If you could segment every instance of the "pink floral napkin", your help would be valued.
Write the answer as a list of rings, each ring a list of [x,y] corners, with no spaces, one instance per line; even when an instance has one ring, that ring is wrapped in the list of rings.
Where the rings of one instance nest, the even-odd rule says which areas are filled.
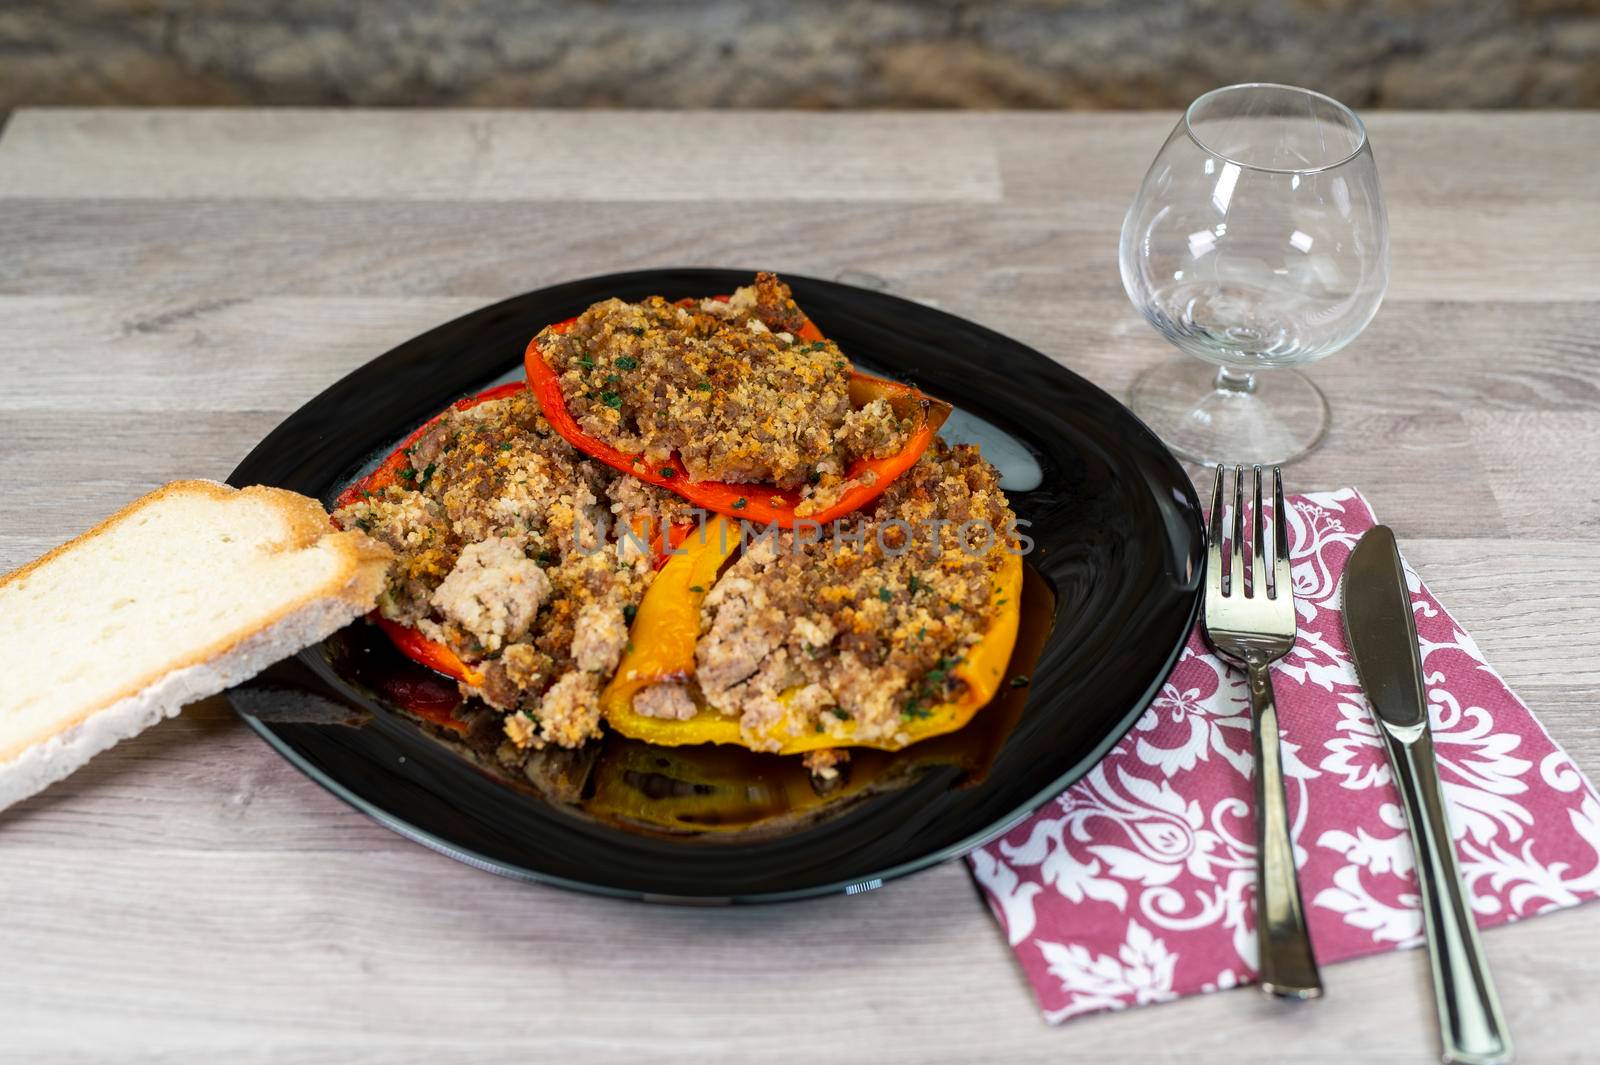
[[[1085,778],[1005,836],[968,856],[971,868],[1008,936],[1049,1021],[1235,986],[1253,980],[1257,953],[1254,926],[1255,845],[1248,702],[1243,677],[1212,656],[1196,631],[1158,698],[1119,745]],[[1300,620],[1298,645],[1274,670],[1298,866],[1316,954],[1322,964],[1419,943],[1422,933],[1410,843],[1385,755],[1346,650],[1339,603],[1340,574],[1355,542],[1376,520],[1360,493],[1344,490],[1292,497],[1289,506],[1294,583]],[[1438,758],[1461,868],[1480,926],[1491,926],[1600,897],[1600,804],[1594,788],[1482,656],[1474,643],[1408,569]]]

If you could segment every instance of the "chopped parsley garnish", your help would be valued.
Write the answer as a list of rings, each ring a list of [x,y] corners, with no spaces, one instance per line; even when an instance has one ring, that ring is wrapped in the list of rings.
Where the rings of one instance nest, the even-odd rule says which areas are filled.
[[[401,479],[409,481],[416,477],[416,470],[410,466],[398,472]]]
[[[590,369],[594,367],[595,363],[593,358],[586,354],[579,357],[576,361],[578,365],[586,369]]]
[[[614,384],[619,383],[621,379],[619,375],[615,373],[605,375],[604,382],[608,384]]]
[[[619,370],[628,371],[637,368],[638,362],[630,356],[620,356],[615,361],[615,365]]]
[[[712,384],[708,381],[700,381],[695,387],[697,391],[708,392],[713,390]]]
[[[908,593],[914,596],[918,591],[920,586],[919,581],[916,575],[912,575],[907,582]]]
[[[841,721],[850,720],[851,716],[849,712],[837,707],[833,707],[831,711],[834,716]]]
[[[914,699],[907,702],[902,709],[902,717],[917,719],[925,719],[931,716],[931,711],[919,700]]]
[[[675,476],[676,470],[670,466],[665,466],[660,468],[659,473],[664,478],[671,478]]]
[[[878,598],[885,603],[892,601],[892,594],[887,587],[881,587],[878,591]]]
[[[817,469],[812,469],[808,475],[808,480],[810,484],[814,485],[818,484],[822,476],[821,471]]]
[[[506,441],[498,445],[498,450],[502,452],[510,451],[514,446],[512,442]]]
[[[362,530],[370,532],[373,524],[369,518],[358,518],[355,522],[356,526]]]
[[[732,504],[732,509],[744,509],[747,505],[747,500],[745,497],[741,497]]]
[[[692,585],[689,589],[691,592],[699,594],[704,592],[703,586],[697,585]]]
[[[625,622],[631,626],[637,614],[637,606],[629,604],[623,607],[622,611]]]
[[[1015,688],[1027,687],[1031,682],[1031,678],[1027,675],[1018,675],[1011,678],[1009,682],[1010,687]]]
[[[429,480],[436,470],[436,464],[431,463],[423,470],[418,482],[419,488]]]
[[[622,404],[622,399],[619,394],[613,391],[606,391],[601,394],[601,400],[604,405],[613,409],[618,409]]]

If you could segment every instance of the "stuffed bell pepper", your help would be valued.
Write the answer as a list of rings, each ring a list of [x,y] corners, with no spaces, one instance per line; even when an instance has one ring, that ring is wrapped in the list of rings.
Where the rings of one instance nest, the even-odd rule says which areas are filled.
[[[668,490],[710,512],[785,528],[808,521],[824,522],[854,512],[884,492],[926,449],[951,408],[904,385],[859,372],[798,308],[787,286],[765,272],[730,296],[672,302],[656,296],[632,304],[616,298],[595,304],[577,318],[547,327],[529,344],[525,358],[527,378],[552,426],[576,448],[620,471]]]
[[[726,743],[786,754],[860,746],[892,750],[963,727],[1003,684],[1018,630],[1022,575],[1015,520],[992,468],[974,449],[937,442],[852,522],[751,535],[750,527],[718,519],[690,537],[660,572],[639,606],[629,647],[602,698],[602,715],[621,734],[663,745]]]
[[[599,735],[598,697],[623,652],[633,615],[669,537],[665,526],[682,522],[677,537],[690,529],[690,507],[681,500],[583,456],[553,430],[525,385],[519,381],[462,400],[418,429],[397,450],[338,498],[333,520],[342,527],[358,527],[393,548],[396,558],[374,619],[403,653],[459,681],[463,691],[505,714],[505,735],[516,747],[575,746]]]

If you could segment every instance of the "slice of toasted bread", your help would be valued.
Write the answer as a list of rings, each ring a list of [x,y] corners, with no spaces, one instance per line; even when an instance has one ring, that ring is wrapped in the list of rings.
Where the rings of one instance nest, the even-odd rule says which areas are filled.
[[[372,608],[383,584],[391,552],[359,532],[338,532],[318,502],[285,490],[259,487],[236,490],[213,482],[180,480],[137,500],[93,529],[0,580],[0,810],[74,771],[95,754],[179,711],[184,704],[222,690],[326,636]]]

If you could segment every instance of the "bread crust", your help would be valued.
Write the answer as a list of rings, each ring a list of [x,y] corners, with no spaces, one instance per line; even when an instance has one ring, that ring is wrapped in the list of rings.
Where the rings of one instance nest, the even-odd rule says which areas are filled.
[[[78,767],[95,753],[177,711],[185,704],[245,679],[267,665],[316,642],[372,608],[383,587],[392,552],[358,531],[337,531],[317,501],[283,489],[261,486],[235,489],[210,480],[175,481],[127,505],[86,532],[0,578],[1,591],[67,553],[81,548],[147,509],[176,496],[191,495],[222,503],[244,498],[264,503],[275,510],[285,525],[284,534],[264,543],[274,553],[321,547],[333,551],[339,565],[324,586],[286,600],[248,628],[223,633],[207,643],[176,653],[158,668],[137,677],[106,698],[51,723],[49,728],[0,749],[0,807],[19,799]],[[124,726],[104,730],[84,729],[98,715],[115,712]],[[74,734],[106,732],[107,742],[72,742]],[[41,757],[55,764],[45,767],[34,764]]]

